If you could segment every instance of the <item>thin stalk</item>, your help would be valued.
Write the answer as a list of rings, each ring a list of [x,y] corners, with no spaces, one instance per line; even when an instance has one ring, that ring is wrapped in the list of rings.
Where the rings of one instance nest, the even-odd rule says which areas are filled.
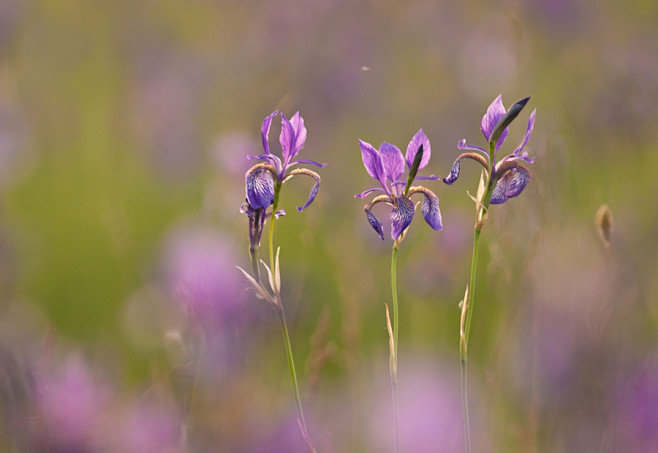
[[[471,453],[470,423],[468,405],[467,382],[467,369],[468,345],[473,308],[474,295],[479,247],[479,241],[481,230],[476,228],[474,234],[473,251],[470,278],[465,300],[464,299],[466,318],[463,327],[463,332],[460,339],[461,378],[461,385],[464,431],[466,446],[466,452]]]
[[[392,394],[394,410],[395,442],[395,452],[399,453],[399,416],[398,403],[397,380],[397,363],[398,341],[398,326],[399,322],[398,309],[397,284],[397,270],[398,242],[395,240],[393,248],[391,262],[391,280],[393,311],[393,328],[390,359],[391,362],[390,369],[392,389]]]
[[[279,307],[277,311],[280,321],[283,335],[289,370],[298,417],[298,421],[305,441],[313,453],[316,452],[311,442],[303,411],[292,350],[289,334],[284,311],[277,288],[275,288],[275,296],[279,303]],[[274,196],[269,234],[269,248],[270,268],[271,272],[275,273],[274,242],[274,224],[276,219],[275,215],[278,205],[281,184],[277,182],[275,186]]]

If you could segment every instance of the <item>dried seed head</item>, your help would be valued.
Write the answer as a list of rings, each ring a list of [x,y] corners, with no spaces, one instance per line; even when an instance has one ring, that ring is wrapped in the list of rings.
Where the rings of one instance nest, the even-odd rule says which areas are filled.
[[[604,204],[597,210],[595,218],[595,222],[598,233],[605,247],[608,248],[610,245],[610,240],[612,232],[614,228],[614,222],[612,212],[609,206]]]

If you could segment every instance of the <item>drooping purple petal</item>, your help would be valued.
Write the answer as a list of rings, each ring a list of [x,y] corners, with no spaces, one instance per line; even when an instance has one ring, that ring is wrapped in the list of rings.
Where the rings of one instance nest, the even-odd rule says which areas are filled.
[[[272,118],[278,114],[278,110],[275,110],[274,112],[267,116],[264,120],[262,124],[261,133],[263,147],[265,154],[269,155],[270,153],[269,145],[268,140],[268,136],[271,124]]]
[[[380,146],[379,150],[385,174],[391,183],[397,181],[404,171],[404,159],[400,150],[395,146],[384,141]]]
[[[499,94],[492,103],[491,103],[481,121],[481,129],[487,141],[489,141],[492,133],[498,123],[506,113],[506,110],[502,102],[502,94]],[[502,133],[498,143],[502,143],[504,140]]]
[[[423,146],[423,155],[418,169],[424,168],[429,162],[431,154],[431,150],[430,141],[421,128],[412,138],[407,148],[405,158],[408,168],[411,168],[417,153],[421,145]]]
[[[508,170],[499,178],[493,191],[490,203],[493,204],[501,204],[505,202],[510,198],[518,196],[524,189],[530,180],[531,179],[531,175],[528,169],[520,165]]]
[[[249,204],[254,208],[266,208],[272,204],[274,199],[274,178],[268,169],[262,166],[266,164],[259,164],[259,165],[252,167],[245,175],[246,196]]]
[[[312,203],[318,192],[321,179],[318,174],[308,169],[303,168],[301,169],[295,169],[290,172],[290,177],[297,175],[304,175],[308,176],[312,178],[316,181],[310,192],[309,197],[306,203],[301,207],[297,207],[298,212],[302,212],[306,207]]]
[[[369,175],[379,181],[386,192],[389,193],[385,183],[385,178],[386,176],[384,170],[381,156],[378,150],[377,150],[370,144],[359,139],[359,142],[361,150],[363,163]]]
[[[425,220],[434,230],[442,230],[442,221],[439,206],[439,198],[430,190],[422,186],[420,187],[413,187],[409,192],[409,196],[410,196],[416,193],[421,193],[424,198],[421,207],[421,211]]]
[[[406,197],[400,196],[395,199],[391,213],[391,219],[392,229],[391,233],[393,240],[397,240],[402,233],[410,224],[413,218],[415,206],[413,202]]]
[[[368,221],[373,228],[378,234],[381,239],[384,240],[383,229],[382,224],[376,217],[369,209],[365,209],[365,211]]]
[[[514,150],[513,154],[519,158],[529,163],[534,163],[534,157],[529,159],[527,152],[521,154],[521,152],[525,146],[528,142],[533,130],[534,126],[536,113],[536,108],[531,114],[529,118],[527,128],[523,141],[519,147]]]
[[[477,153],[468,152],[460,155],[454,162],[449,175],[443,179],[444,183],[450,185],[456,181],[459,175],[460,171],[460,163],[461,159],[466,158],[472,159],[478,162],[488,171],[488,164],[484,157]]]

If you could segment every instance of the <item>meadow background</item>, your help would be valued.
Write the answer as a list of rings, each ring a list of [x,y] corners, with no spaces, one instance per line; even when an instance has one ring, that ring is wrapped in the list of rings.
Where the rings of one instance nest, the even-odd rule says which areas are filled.
[[[501,92],[506,106],[531,94],[530,104],[513,125],[504,148],[508,154],[521,141],[529,112],[537,107],[536,127],[527,149],[534,156],[533,179],[521,196],[495,208],[483,234],[470,351],[470,400],[475,452],[645,452],[658,450],[658,203],[658,55],[658,3],[651,1],[412,1],[3,0],[0,8],[0,451],[97,451],[178,452],[181,414],[186,412],[188,452],[305,452],[299,437],[280,328],[275,313],[255,296],[234,266],[249,268],[247,218],[238,211],[244,199],[244,172],[254,163],[245,156],[259,154],[261,120],[277,108],[289,117],[299,109],[309,131],[302,157],[326,163],[317,200],[301,215],[293,208],[305,202],[311,183],[299,178],[285,184],[280,205],[289,213],[277,223],[276,242],[281,248],[283,294],[310,432],[320,452],[391,452],[392,423],[384,303],[390,301],[390,239],[382,243],[367,222],[356,194],[374,184],[363,168],[357,138],[376,145],[385,140],[403,149],[421,126],[433,144],[428,173],[447,176],[461,138],[483,146],[479,125],[488,104]],[[480,169],[469,160],[456,184],[428,183],[439,197],[445,230],[435,233],[417,215],[400,250],[398,284],[400,296],[399,378],[402,445],[407,452],[459,452],[463,447],[459,382],[459,308],[469,273],[474,207],[466,192],[475,192]],[[194,297],[215,301],[202,349],[183,307]],[[609,249],[598,237],[594,214],[603,203],[611,207],[615,221]],[[277,119],[269,136],[273,151],[279,154]]]

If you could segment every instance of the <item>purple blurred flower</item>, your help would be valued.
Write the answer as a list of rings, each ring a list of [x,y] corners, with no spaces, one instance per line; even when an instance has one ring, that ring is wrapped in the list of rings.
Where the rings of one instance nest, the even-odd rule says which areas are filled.
[[[377,150],[369,143],[359,140],[363,163],[369,175],[379,181],[381,186],[368,189],[354,197],[364,198],[373,191],[383,191],[384,195],[377,196],[369,203],[364,208],[368,221],[383,241],[384,237],[382,225],[370,210],[377,203],[384,202],[392,206],[391,217],[392,229],[391,233],[393,240],[397,240],[412,221],[415,210],[415,204],[410,200],[410,196],[419,193],[424,196],[421,209],[426,222],[435,230],[442,230],[442,224],[438,197],[430,190],[422,186],[410,187],[415,179],[436,180],[440,178],[434,176],[424,177],[416,176],[416,172],[428,164],[431,154],[430,142],[421,128],[414,136],[408,145],[405,157],[395,145],[383,142]],[[405,161],[409,169],[409,173],[406,182],[400,179],[404,171]]]
[[[172,410],[151,404],[145,404],[141,403],[122,419],[122,425],[116,434],[118,443],[116,451],[148,453],[157,453],[176,452],[180,451],[178,418]]]
[[[508,134],[508,127],[528,102],[529,97],[517,102],[507,111],[502,102],[502,95],[499,95],[490,105],[481,121],[481,130],[489,145],[489,152],[478,146],[468,145],[463,138],[458,144],[458,148],[467,151],[459,156],[454,163],[448,177],[444,178],[444,182],[449,185],[457,181],[460,171],[460,161],[464,158],[475,160],[481,164],[490,175],[490,184],[496,184],[492,192],[490,204],[502,204],[510,198],[518,196],[523,190],[531,179],[531,172],[518,161],[534,163],[534,157],[530,158],[527,152],[523,151],[530,138],[534,126],[536,109],[531,113],[523,141],[513,152],[496,163],[496,153],[505,141]]]
[[[70,359],[65,366],[54,374],[42,378],[39,387],[39,406],[45,437],[42,441],[51,446],[59,448],[64,448],[68,451],[86,451],[91,445],[94,439],[96,429],[103,424],[100,419],[109,400],[109,390],[95,382],[89,369],[78,359]]]
[[[232,319],[240,312],[242,307],[239,301],[243,288],[235,274],[234,267],[237,261],[237,254],[229,241],[215,231],[203,228],[190,228],[175,233],[167,245],[165,260],[166,277],[172,292],[182,301],[189,316],[192,321],[210,330],[228,319]]]
[[[648,363],[640,369],[638,373],[626,382],[620,393],[618,402],[620,414],[618,424],[623,428],[620,442],[624,447],[624,451],[635,451],[639,452],[658,451],[658,365],[654,363]]]

